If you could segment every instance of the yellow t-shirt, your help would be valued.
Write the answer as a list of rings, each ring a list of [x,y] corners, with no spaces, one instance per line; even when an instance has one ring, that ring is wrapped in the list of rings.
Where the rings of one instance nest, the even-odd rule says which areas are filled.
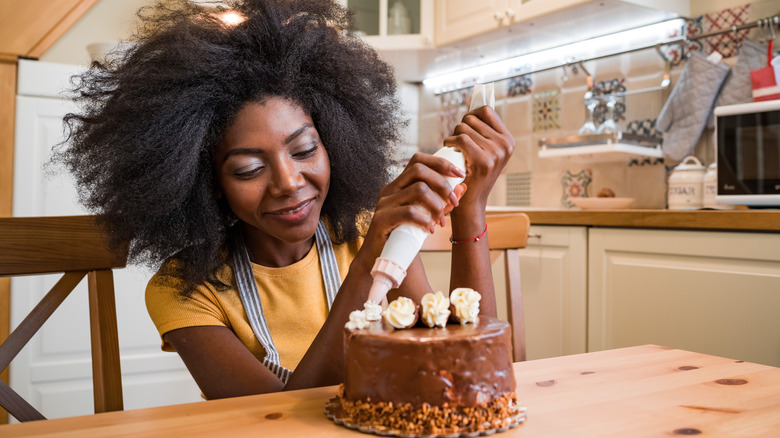
[[[278,268],[271,268],[252,263],[253,274],[257,283],[264,314],[273,340],[280,356],[281,365],[290,370],[294,370],[318,333],[328,314],[328,304],[316,244],[314,244],[308,254],[301,260],[289,266]],[[167,332],[180,328],[196,326],[224,326],[230,328],[247,348],[261,361],[265,358],[265,351],[253,333],[235,285],[232,269],[226,266],[219,271],[218,277],[231,288],[220,292],[208,282],[198,286],[190,297],[183,297],[176,286],[178,280],[157,272],[149,282],[146,291],[146,303],[148,311],[161,337]],[[350,264],[363,242],[362,238],[355,242],[333,246],[341,280],[345,278]],[[162,347],[163,351],[176,351],[163,338]]]

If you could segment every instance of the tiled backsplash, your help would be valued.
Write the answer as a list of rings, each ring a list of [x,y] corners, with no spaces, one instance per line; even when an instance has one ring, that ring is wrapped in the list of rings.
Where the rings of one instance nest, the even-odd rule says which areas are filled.
[[[666,208],[666,180],[672,164],[656,158],[624,159],[606,162],[592,158],[538,158],[539,141],[544,138],[575,135],[588,118],[583,96],[588,90],[586,82],[587,75],[580,69],[568,68],[521,76],[496,83],[496,109],[516,139],[517,148],[490,198],[491,205],[527,205],[545,208],[572,208],[566,193],[594,196],[603,188],[610,188],[617,197],[635,198],[634,208]],[[594,82],[593,94],[658,87],[663,80],[665,61],[654,49],[584,63]],[[420,86],[417,138],[413,140],[423,152],[434,152],[464,114],[468,103],[468,90],[437,95]],[[617,100],[614,110],[614,120],[624,132],[635,131],[655,135],[654,123],[683,70],[679,48],[665,48],[664,55],[674,59],[678,65],[672,68],[672,85],[663,90],[625,96]],[[778,12],[777,2],[760,2],[703,15],[690,21],[687,30],[692,35],[758,19]],[[729,57],[735,54],[735,40],[746,36],[757,39],[744,32],[705,41],[700,46],[705,55],[717,49]],[[712,130],[706,130],[693,153],[708,165],[714,160]],[[606,117],[606,105],[599,105],[593,113],[597,123]],[[590,178],[587,184],[582,184],[584,174]],[[734,62],[734,58],[724,60],[727,64]],[[580,188],[570,186],[579,182]]]

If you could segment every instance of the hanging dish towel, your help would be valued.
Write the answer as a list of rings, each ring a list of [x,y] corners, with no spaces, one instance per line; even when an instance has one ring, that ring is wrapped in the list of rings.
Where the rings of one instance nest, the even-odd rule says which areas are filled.
[[[657,128],[664,132],[662,145],[664,157],[674,162],[678,162],[692,153],[703,131],[725,78],[729,72],[729,67],[721,63],[715,64],[711,62],[701,53],[693,51],[687,61],[683,72],[660,113],[656,124]]]
[[[765,67],[767,48],[746,39],[739,50],[739,54],[735,64],[723,85],[722,90],[716,102],[715,107],[729,105],[744,103],[748,103],[753,101],[753,92],[750,72]],[[714,128],[714,117],[711,112],[707,126],[709,128]]]
[[[773,57],[773,40],[769,40],[768,47],[766,51],[766,63],[760,68],[750,72],[752,83],[752,90],[753,100],[757,102],[780,99],[780,89],[776,80],[774,70],[771,64]]]

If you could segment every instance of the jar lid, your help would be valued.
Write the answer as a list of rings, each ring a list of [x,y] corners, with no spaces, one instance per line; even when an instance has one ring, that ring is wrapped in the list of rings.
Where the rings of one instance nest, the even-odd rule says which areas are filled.
[[[676,171],[704,171],[705,167],[702,163],[697,157],[693,156],[689,156],[684,158],[680,164],[673,169]]]

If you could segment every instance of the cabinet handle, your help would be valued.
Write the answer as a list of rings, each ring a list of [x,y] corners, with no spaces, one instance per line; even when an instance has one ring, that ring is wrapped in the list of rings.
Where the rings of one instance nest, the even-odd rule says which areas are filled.
[[[511,23],[516,15],[516,13],[510,8],[508,8],[505,13],[510,23]]]
[[[539,240],[542,236],[541,233],[530,233],[526,236],[529,238],[539,238]]]

